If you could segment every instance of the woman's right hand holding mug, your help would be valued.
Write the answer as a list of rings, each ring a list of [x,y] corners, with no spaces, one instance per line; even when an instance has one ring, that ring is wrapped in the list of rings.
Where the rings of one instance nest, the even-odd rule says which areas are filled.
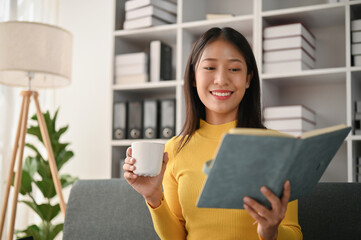
[[[165,152],[163,156],[163,161],[161,171],[159,175],[153,177],[143,176],[139,176],[133,172],[136,168],[134,165],[136,159],[132,158],[132,149],[130,146],[126,151],[126,155],[125,162],[123,166],[124,171],[124,177],[127,181],[136,191],[142,195],[151,207],[156,208],[160,206],[163,195],[162,186],[162,182],[164,174],[168,160],[168,154]]]

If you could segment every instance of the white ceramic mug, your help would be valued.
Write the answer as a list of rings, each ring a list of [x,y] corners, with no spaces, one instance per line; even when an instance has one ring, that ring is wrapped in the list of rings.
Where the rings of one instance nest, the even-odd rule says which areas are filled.
[[[131,144],[132,150],[132,156],[135,160],[135,165],[134,163],[135,168],[134,173],[140,176],[156,176],[160,173],[162,166],[164,150],[165,144],[161,143],[153,142],[134,142]]]

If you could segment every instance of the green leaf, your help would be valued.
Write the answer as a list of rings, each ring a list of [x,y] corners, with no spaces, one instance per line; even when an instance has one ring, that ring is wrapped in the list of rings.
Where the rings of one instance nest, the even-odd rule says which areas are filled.
[[[20,191],[19,191],[21,195],[26,195],[26,194],[31,192],[32,191],[32,187],[31,182],[32,184],[32,178],[30,176],[28,172],[23,170],[22,173],[21,183],[20,187]],[[15,186],[15,181],[17,173],[15,171],[13,175],[12,186],[16,187]]]
[[[54,239],[63,229],[63,225],[65,224],[61,223],[56,225],[51,225],[50,230],[50,239]]]
[[[43,114],[44,118],[47,128],[49,135],[50,136],[52,136],[54,132],[53,124],[49,111],[45,111],[47,112]],[[55,123],[54,124],[55,126]]]
[[[39,189],[42,193],[44,197],[49,199],[53,198],[56,194],[55,186],[54,186],[52,178],[45,178],[40,181],[36,181],[35,183]]]
[[[71,151],[63,151],[60,153],[59,154],[56,159],[56,162],[58,170],[60,170],[67,161],[71,159],[74,155],[75,154]]]
[[[54,218],[60,213],[60,206],[59,204],[53,205],[49,204],[45,204],[37,205],[36,203],[28,201],[19,201],[24,203],[34,210],[39,216],[42,220],[49,222]]]
[[[40,230],[38,226],[36,225],[32,225],[27,228],[28,229],[22,230],[17,230],[15,231],[17,238],[21,238],[28,237],[32,236],[34,239],[35,240],[41,239],[40,234]]]
[[[60,179],[62,187],[63,188],[65,188],[71,185],[77,181],[79,179],[76,177],[72,177],[72,176],[68,174],[63,174],[65,175],[60,175]]]
[[[55,113],[52,120],[53,124],[52,128],[53,126],[53,129],[56,129],[56,124],[55,126],[57,118],[59,110],[59,108],[58,108]]]
[[[34,175],[37,171],[38,165],[37,159],[32,157],[27,157],[25,160],[23,168],[23,172],[24,171],[28,172],[29,175],[32,179]]]
[[[41,154],[35,146],[29,143],[24,144],[29,148],[33,150],[36,154],[36,156],[42,159],[44,159]]]
[[[58,142],[62,134],[66,132],[69,126],[68,125],[64,127],[60,129],[58,129],[60,130],[54,133],[54,137]]]
[[[43,178],[41,179],[51,179],[52,177],[48,161],[42,159],[42,160],[39,161],[38,166],[38,171],[39,175]]]
[[[38,126],[30,126],[27,130],[27,132],[28,134],[36,136],[41,143],[43,143],[43,140],[41,134],[40,127]]]

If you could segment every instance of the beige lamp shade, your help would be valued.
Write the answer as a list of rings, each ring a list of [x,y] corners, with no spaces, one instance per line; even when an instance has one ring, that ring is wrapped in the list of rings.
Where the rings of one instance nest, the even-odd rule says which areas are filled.
[[[0,23],[0,82],[6,85],[21,86],[28,86],[29,82],[29,75],[32,75],[31,87],[40,88],[49,88],[62,87],[70,84],[71,80],[72,50],[72,34],[65,30],[56,26],[46,24],[31,22],[11,21],[13,22],[4,22]]]

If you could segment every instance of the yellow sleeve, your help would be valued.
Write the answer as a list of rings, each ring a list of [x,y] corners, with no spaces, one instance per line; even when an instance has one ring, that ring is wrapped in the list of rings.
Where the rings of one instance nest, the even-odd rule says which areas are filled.
[[[301,228],[298,222],[298,200],[294,200],[296,201],[289,202],[287,210],[285,217],[281,223],[278,230],[278,236],[277,240],[302,240],[303,238],[302,231],[301,233]]]
[[[153,209],[148,205],[153,221],[154,227],[159,237],[163,240],[182,240],[186,239],[185,221],[183,217],[181,207],[179,202],[178,193],[178,183],[174,174],[174,163],[175,165],[174,156],[175,142],[173,137],[166,145],[165,150],[168,154],[169,159],[163,180],[163,186],[164,198],[161,203],[160,207]]]

